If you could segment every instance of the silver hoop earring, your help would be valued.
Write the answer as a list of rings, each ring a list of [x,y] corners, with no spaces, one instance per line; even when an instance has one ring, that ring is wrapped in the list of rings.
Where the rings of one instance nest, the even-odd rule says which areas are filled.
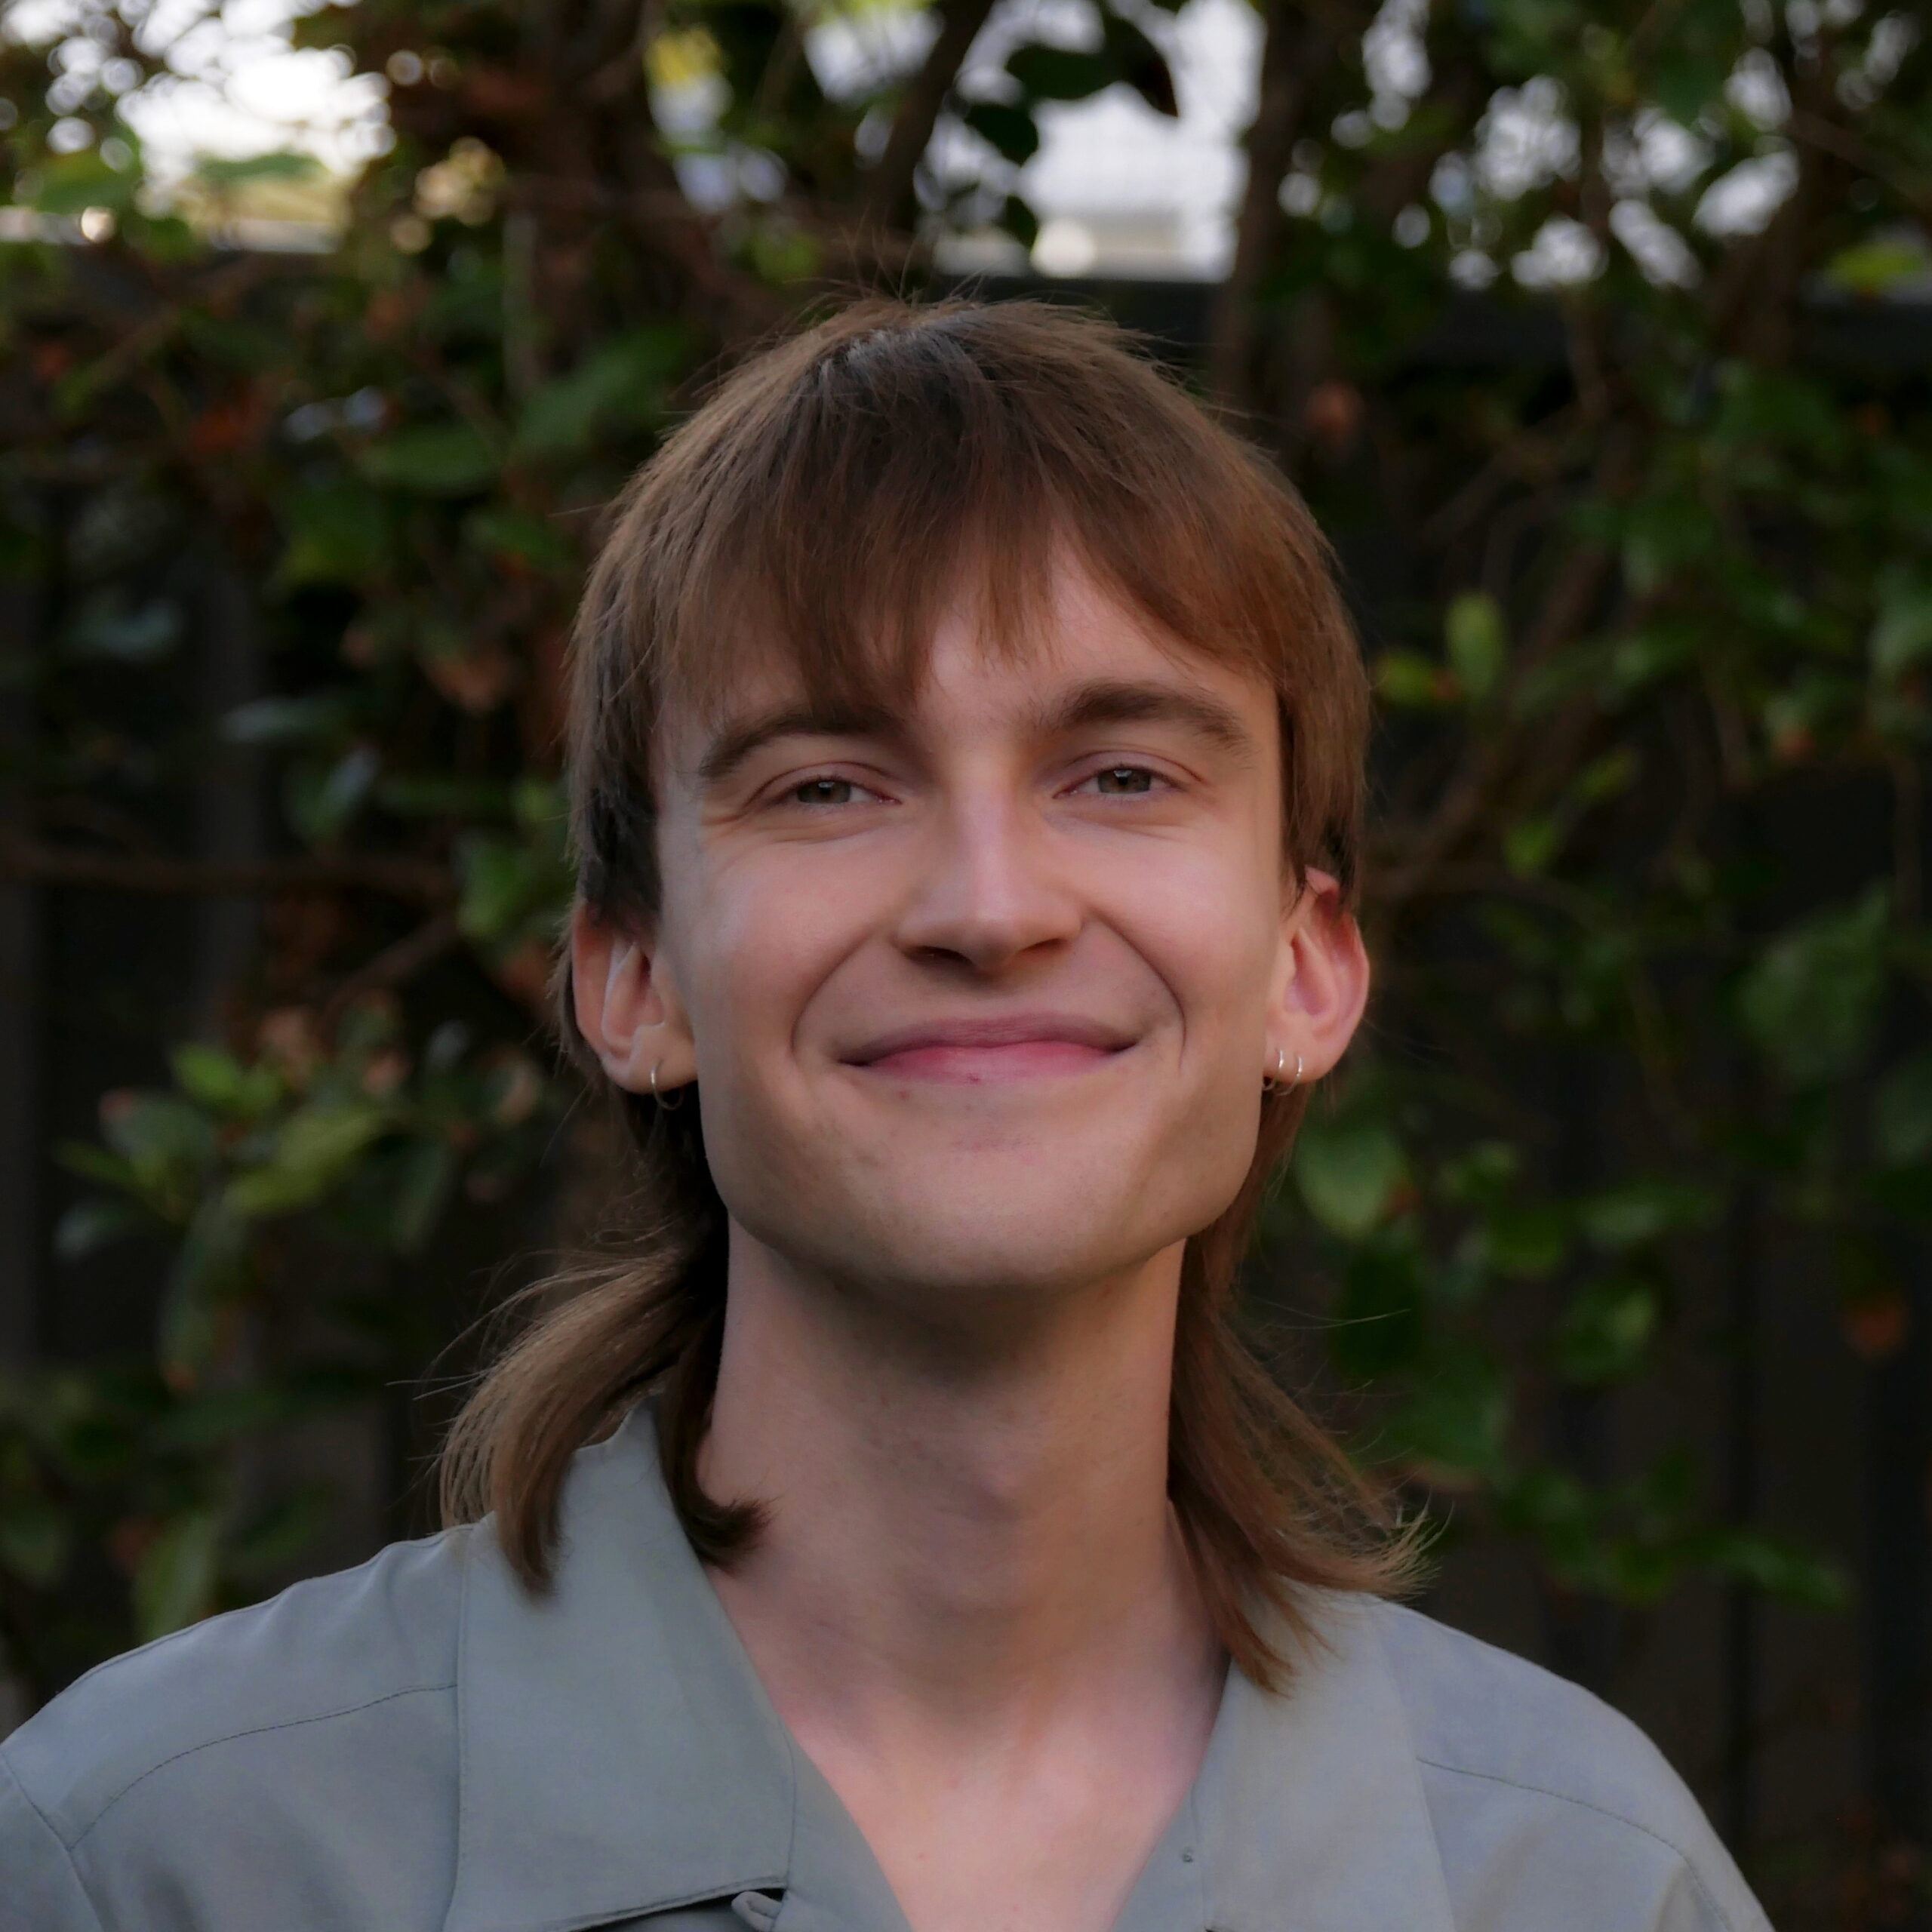
[[[1278,1044],[1275,1051],[1275,1066],[1272,1073],[1263,1077],[1263,1087],[1264,1093],[1271,1094],[1289,1091],[1300,1084],[1303,1070],[1303,1057],[1297,1052],[1292,1078],[1285,1077],[1285,1050]]]
[[[676,1111],[683,1103],[684,1095],[681,1089],[676,1091],[675,1097],[667,1097],[660,1091],[657,1077],[660,1062],[653,1063],[649,1075],[650,1096],[661,1111],[667,1112]]]

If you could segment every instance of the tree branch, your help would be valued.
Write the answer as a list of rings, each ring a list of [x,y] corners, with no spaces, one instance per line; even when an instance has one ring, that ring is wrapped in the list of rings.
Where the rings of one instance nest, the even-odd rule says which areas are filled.
[[[1256,113],[1244,141],[1248,170],[1238,215],[1234,262],[1215,299],[1210,333],[1208,371],[1210,386],[1226,402],[1238,406],[1251,405],[1257,331],[1253,305],[1257,289],[1277,253],[1283,217],[1277,196],[1302,129],[1313,83],[1333,58],[1343,26],[1340,8],[1324,4],[1311,8],[1300,0],[1271,0],[1268,6]]]
[[[343,1013],[365,993],[403,984],[462,943],[462,930],[454,912],[438,912],[418,928],[376,954],[339,983],[321,1010],[317,1024],[325,1035],[330,1033]]]
[[[917,75],[907,84],[901,94],[883,152],[866,179],[860,210],[862,222],[889,229],[909,229],[917,219],[915,173],[931,140],[937,120],[971,47],[992,9],[992,0],[941,0],[940,33]]]
[[[0,878],[20,882],[168,896],[209,897],[269,895],[287,891],[360,890],[431,906],[446,906],[455,898],[455,883],[445,868],[428,861],[376,857],[291,858],[257,861],[207,862],[152,855],[109,853],[11,838],[0,843]]]

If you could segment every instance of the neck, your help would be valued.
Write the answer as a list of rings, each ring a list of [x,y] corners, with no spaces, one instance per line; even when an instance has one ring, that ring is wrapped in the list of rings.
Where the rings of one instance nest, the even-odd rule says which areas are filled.
[[[803,1281],[780,1258],[734,1229],[725,1337],[702,1479],[719,1500],[756,1498],[767,1506],[765,1530],[747,1556],[715,1580],[726,1608],[788,1722],[831,1722],[851,1736],[914,1725],[930,1734],[1032,1730],[1072,1703],[1182,1684],[1194,1691],[1218,1670],[1219,1654],[1167,1500],[1168,1412],[1181,1249],[1177,1246],[989,1340],[944,1335],[863,1298]]]

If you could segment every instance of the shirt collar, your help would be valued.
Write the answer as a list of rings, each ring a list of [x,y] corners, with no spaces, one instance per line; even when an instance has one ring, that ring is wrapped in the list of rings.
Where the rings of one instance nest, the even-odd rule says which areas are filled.
[[[534,1597],[516,1580],[486,1528],[470,1537],[459,1663],[460,1819],[456,1879],[445,1932],[565,1932],[748,1890],[795,1890],[783,1921],[903,1927],[851,1822],[779,1721],[675,1518],[660,1475],[648,1411],[639,1409],[607,1441],[579,1453],[565,1487],[558,1561],[551,1591]],[[1322,1641],[1302,1651],[1286,1694],[1272,1696],[1232,1671],[1200,1775],[1128,1903],[1118,1932],[1454,1932],[1446,1889],[1402,1706],[1380,1650],[1374,1603],[1326,1595],[1312,1606]]]
[[[1294,1675],[1282,1695],[1268,1694],[1234,1672],[1193,1795],[1211,1932],[1455,1932],[1448,1892],[1404,1709],[1380,1644],[1380,1626],[1388,1614],[1375,1600],[1322,1593],[1309,1604],[1318,1642],[1300,1647]]]
[[[639,1409],[607,1441],[578,1453],[565,1487],[558,1560],[551,1589],[536,1596],[521,1586],[485,1526],[470,1537],[458,1665],[460,1808],[456,1878],[445,1932],[528,1932],[591,1926],[679,1904],[783,1884],[790,1860],[796,1782],[792,1749],[678,1523],[660,1476],[648,1411]]]

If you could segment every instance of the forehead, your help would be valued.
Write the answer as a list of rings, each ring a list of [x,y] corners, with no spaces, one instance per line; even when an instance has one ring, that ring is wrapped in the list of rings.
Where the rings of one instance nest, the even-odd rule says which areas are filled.
[[[660,740],[678,764],[755,718],[782,708],[827,719],[897,725],[915,734],[924,722],[940,728],[964,713],[1023,719],[1048,717],[1065,693],[1106,687],[1200,697],[1204,718],[1215,708],[1242,718],[1250,737],[1272,735],[1275,697],[1269,680],[1236,651],[1176,636],[1109,586],[1064,548],[1029,595],[998,598],[968,582],[934,601],[922,629],[876,631],[861,651],[818,651],[768,625],[747,624],[699,686],[666,694],[660,709]]]

